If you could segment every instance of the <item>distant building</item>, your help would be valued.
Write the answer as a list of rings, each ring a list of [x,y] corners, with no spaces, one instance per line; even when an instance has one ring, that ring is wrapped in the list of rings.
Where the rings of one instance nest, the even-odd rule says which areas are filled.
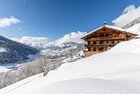
[[[105,23],[104,24],[104,25],[90,32],[86,35],[83,38],[82,36],[83,41],[84,39],[86,43],[85,44],[85,48],[84,52],[85,56],[86,57],[90,56],[94,54],[103,52],[108,50],[114,46],[122,41],[125,41],[135,38],[136,35],[137,37],[137,34],[132,34],[134,33],[127,32],[127,30],[113,26],[110,26]]]

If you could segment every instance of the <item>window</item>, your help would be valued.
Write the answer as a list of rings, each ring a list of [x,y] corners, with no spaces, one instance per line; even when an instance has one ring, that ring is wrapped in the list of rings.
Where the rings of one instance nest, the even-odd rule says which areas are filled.
[[[96,42],[93,42],[93,44],[96,44]]]
[[[109,37],[108,33],[107,35],[106,33],[105,37]]]
[[[102,42],[104,41],[100,41],[100,44],[104,43]]]
[[[88,41],[88,45],[90,45],[90,41]]]
[[[100,34],[95,35],[98,37],[100,37]]]
[[[91,51],[91,48],[88,48],[88,51]]]
[[[112,41],[112,44],[114,44],[114,41]]]
[[[109,43],[108,40],[107,43]]]

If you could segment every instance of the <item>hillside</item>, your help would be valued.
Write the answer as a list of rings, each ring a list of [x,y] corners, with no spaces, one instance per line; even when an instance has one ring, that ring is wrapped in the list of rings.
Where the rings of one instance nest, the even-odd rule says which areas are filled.
[[[28,55],[32,55],[31,54],[33,55],[39,52],[37,49],[23,44],[13,41],[2,36],[0,36],[0,64],[4,64],[13,63],[28,59]]]
[[[140,17],[139,17],[134,20],[128,23],[123,27],[121,28],[127,29],[135,25],[140,23]],[[135,30],[135,29],[134,28],[134,30]]]
[[[139,39],[135,39],[127,42],[123,42],[119,44],[109,51],[104,53],[99,54],[86,58],[78,60],[79,61],[63,64],[59,69],[49,72],[48,76],[42,77],[42,74],[38,74],[38,75],[28,78],[17,83],[7,87],[0,90],[0,94],[47,94],[45,93],[54,94],[105,94],[139,94],[140,92],[139,88],[140,86],[140,77],[138,76],[140,71],[140,65],[139,61],[140,49],[139,50],[140,45],[140,41]]]
[[[127,30],[132,33],[134,33],[140,35],[140,17],[137,18],[129,23],[127,24],[123,27],[122,28]]]
[[[139,35],[140,35],[140,23],[138,23],[136,24],[131,27],[127,28],[127,30],[133,33],[135,33]]]

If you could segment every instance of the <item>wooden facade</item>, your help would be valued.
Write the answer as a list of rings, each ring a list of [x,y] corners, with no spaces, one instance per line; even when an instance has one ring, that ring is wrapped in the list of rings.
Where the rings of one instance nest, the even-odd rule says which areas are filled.
[[[117,27],[111,26],[105,24],[99,28],[94,30],[95,31],[92,31],[85,36],[81,38],[84,40],[85,40],[85,49],[84,51],[85,57],[91,56],[91,55],[103,52],[108,50],[114,46],[122,41],[125,41],[135,38],[136,35],[137,37],[137,34],[130,33],[123,29]]]

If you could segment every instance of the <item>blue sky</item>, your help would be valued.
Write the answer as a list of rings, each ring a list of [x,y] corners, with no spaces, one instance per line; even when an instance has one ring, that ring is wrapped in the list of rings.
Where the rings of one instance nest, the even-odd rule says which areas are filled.
[[[65,34],[72,32],[80,31],[85,32],[89,32],[89,31],[98,27],[103,24],[104,20],[106,19],[108,24],[112,24],[112,20],[113,20],[122,14],[123,10],[129,5],[133,5],[138,6],[140,5],[140,1],[138,0],[1,0],[0,3],[0,18],[8,18],[12,17],[16,18],[20,20],[20,22],[8,26],[2,27],[0,27],[0,35],[2,35],[7,37],[11,37],[32,36],[36,36],[47,37],[51,39],[57,39],[61,37]]]

